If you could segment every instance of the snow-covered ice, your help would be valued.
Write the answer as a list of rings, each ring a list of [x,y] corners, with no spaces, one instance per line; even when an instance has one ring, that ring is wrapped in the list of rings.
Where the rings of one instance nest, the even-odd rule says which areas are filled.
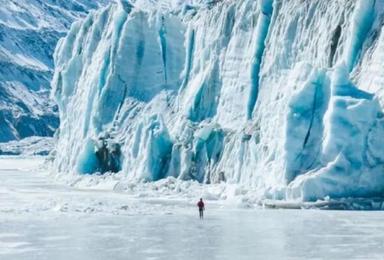
[[[0,162],[0,258],[5,260],[60,259],[84,260],[115,259],[242,259],[381,259],[384,248],[384,213],[380,211],[342,211],[296,210],[243,209],[231,204],[225,204],[207,200],[206,218],[202,222],[198,218],[194,202],[199,198],[182,199],[174,200],[160,197],[154,198],[135,198],[124,193],[78,189],[56,183],[51,178],[39,164],[44,162],[44,158],[1,157]]]
[[[31,137],[25,138],[19,141],[11,141],[3,143],[0,143],[0,155],[21,155],[25,156],[42,155],[47,155],[53,150],[55,141],[54,137],[43,137],[33,136]]]

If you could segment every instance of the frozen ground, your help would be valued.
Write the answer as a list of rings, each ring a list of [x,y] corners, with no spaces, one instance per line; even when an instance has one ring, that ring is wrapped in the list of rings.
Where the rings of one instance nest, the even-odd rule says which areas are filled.
[[[27,156],[44,155],[48,155],[54,147],[54,137],[43,137],[33,136],[31,137],[25,138],[21,140],[15,141],[11,141],[3,143],[0,143],[0,155],[20,155]]]
[[[207,202],[207,214],[205,221],[199,221],[193,203],[190,199],[173,200],[165,199],[135,199],[130,195],[113,192],[90,190],[80,190],[55,183],[40,170],[38,166],[42,159],[3,158],[0,161],[0,259],[56,259],[86,260],[91,259],[277,259],[382,259],[384,250],[384,212],[376,211],[365,212],[349,211],[241,209],[217,202]]]

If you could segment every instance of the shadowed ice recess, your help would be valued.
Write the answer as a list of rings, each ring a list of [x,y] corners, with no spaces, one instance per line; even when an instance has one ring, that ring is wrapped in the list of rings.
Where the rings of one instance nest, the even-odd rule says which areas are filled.
[[[55,53],[55,72],[53,82],[53,94],[58,104],[61,121],[54,165],[61,174],[68,175],[116,172],[123,178],[132,182],[155,181],[169,177],[209,184],[223,181],[249,188],[260,199],[312,201],[324,199],[382,197],[384,189],[384,116],[382,106],[384,102],[384,37],[383,28],[384,0],[297,1],[251,0],[225,1],[159,1],[155,4],[143,0],[131,1],[120,1],[91,14],[84,20],[75,23],[66,37],[60,41]]]

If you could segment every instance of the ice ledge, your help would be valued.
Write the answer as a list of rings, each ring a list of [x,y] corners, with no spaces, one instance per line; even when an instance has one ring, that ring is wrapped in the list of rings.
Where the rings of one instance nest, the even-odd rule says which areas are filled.
[[[265,208],[278,209],[310,209],[333,210],[384,210],[384,197],[377,197],[373,198],[344,198],[336,199],[318,200],[314,202],[293,201],[287,200],[262,200],[258,202],[258,205]]]

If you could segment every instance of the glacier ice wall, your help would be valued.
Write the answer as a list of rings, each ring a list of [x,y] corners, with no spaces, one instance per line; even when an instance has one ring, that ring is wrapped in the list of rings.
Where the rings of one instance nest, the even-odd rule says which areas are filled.
[[[250,187],[261,198],[314,200],[327,198],[383,196],[384,187],[384,164],[383,145],[384,123],[382,106],[384,74],[381,66],[384,51],[383,22],[384,0],[299,1],[254,0],[224,1],[158,1],[155,6],[139,1],[121,1],[88,16],[84,21],[75,23],[67,36],[59,42],[55,56],[56,69],[53,81],[53,94],[58,102],[61,122],[55,162],[57,169],[62,172],[89,174],[99,172],[118,172],[133,181],[154,181],[170,176],[186,180],[192,179],[206,184],[224,181]]]

